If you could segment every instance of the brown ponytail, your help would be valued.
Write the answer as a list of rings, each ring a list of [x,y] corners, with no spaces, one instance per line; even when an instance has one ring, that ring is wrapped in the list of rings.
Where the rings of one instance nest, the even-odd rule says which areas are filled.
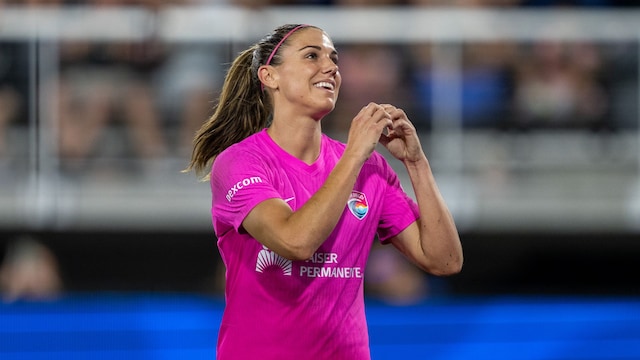
[[[275,49],[270,64],[275,66],[281,63],[282,59],[278,55],[279,49],[285,46],[286,40],[279,48],[275,48],[287,34],[300,25],[296,24],[289,24],[280,27],[257,43],[239,54],[230,67],[225,78],[218,102],[215,107],[213,114],[196,133],[193,143],[193,149],[190,162],[184,172],[195,171],[198,176],[204,176],[203,180],[208,178],[208,169],[215,157],[228,147],[267,127],[272,113],[272,105],[267,91],[262,91],[257,74],[258,68],[265,63]]]

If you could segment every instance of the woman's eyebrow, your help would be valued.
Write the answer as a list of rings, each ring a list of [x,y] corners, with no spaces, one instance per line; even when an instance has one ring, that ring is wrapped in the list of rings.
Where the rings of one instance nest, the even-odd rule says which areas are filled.
[[[302,51],[308,48],[312,48],[318,50],[322,50],[322,48],[321,46],[313,45],[306,45],[299,49],[298,51]],[[332,52],[332,54],[336,54],[338,53],[337,50],[333,49]]]
[[[301,51],[307,48],[313,48],[319,50],[321,50],[321,47],[320,46],[312,45],[308,45],[304,46],[297,51]]]

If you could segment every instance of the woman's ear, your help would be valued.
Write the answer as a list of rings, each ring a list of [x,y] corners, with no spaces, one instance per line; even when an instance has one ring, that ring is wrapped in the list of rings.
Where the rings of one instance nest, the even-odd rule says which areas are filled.
[[[258,75],[259,79],[265,88],[267,87],[274,89],[277,87],[277,80],[276,82],[277,75],[275,70],[272,66],[268,65],[261,65],[258,70]]]

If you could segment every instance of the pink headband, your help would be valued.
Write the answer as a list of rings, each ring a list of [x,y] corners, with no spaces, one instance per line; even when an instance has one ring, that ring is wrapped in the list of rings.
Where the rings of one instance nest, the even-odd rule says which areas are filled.
[[[265,65],[269,65],[272,59],[279,48],[286,39],[293,33],[299,29],[303,27],[307,27],[308,25],[303,24],[296,27],[291,30],[286,34],[283,37],[280,41],[274,48],[267,60],[265,64]]]
[[[279,48],[288,37],[293,33],[299,29],[304,27],[308,27],[310,25],[307,25],[303,24],[296,27],[291,30],[286,34],[283,37],[279,42],[274,48],[267,60],[265,64],[265,65],[269,65],[274,56],[278,50]],[[261,83],[261,89],[264,90],[264,84]]]

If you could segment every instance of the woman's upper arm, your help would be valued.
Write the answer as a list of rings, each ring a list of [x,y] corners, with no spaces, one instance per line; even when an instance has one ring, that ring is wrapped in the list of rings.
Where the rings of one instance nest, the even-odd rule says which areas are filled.
[[[397,235],[390,238],[389,242],[403,254],[413,263],[426,271],[428,271],[424,260],[425,256],[420,243],[420,235],[417,221],[414,221]]]
[[[390,238],[390,242],[411,261],[423,270],[432,274],[440,276],[451,275],[459,272],[462,265],[462,255],[459,249],[459,238],[441,235],[436,232],[432,232],[421,234],[420,229],[421,226],[420,219],[418,219],[397,235]]]
[[[255,239],[273,251],[286,258],[293,259],[298,259],[299,255],[299,250],[295,241],[295,237],[287,233],[286,221],[292,216],[293,211],[285,201],[279,198],[270,198],[259,203],[247,214],[242,223],[242,227]]]

